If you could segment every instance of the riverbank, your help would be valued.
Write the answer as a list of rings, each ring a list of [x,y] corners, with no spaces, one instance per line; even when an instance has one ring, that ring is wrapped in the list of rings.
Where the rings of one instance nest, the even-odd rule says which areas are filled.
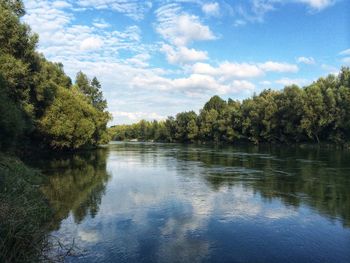
[[[52,215],[52,211],[44,196],[40,190],[40,186],[43,182],[44,178],[39,171],[29,168],[17,158],[0,153],[0,262],[38,262],[42,259],[43,253],[48,246],[47,230],[47,226]]]

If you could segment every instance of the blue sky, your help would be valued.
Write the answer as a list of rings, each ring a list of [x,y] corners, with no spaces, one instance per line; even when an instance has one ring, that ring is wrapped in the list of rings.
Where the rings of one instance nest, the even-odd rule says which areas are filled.
[[[210,97],[217,94],[224,98],[243,99],[266,88],[279,89],[293,83],[303,86],[324,75],[337,73],[342,65],[350,65],[350,0],[233,0],[229,1],[185,0],[128,1],[124,0],[66,0],[62,1],[40,0],[24,0],[28,12],[23,19],[40,35],[39,50],[50,60],[62,62],[67,73],[73,78],[80,69],[90,77],[97,76],[103,86],[103,91],[114,119],[110,124],[131,123],[143,119],[163,119],[178,112],[192,110],[198,111]]]

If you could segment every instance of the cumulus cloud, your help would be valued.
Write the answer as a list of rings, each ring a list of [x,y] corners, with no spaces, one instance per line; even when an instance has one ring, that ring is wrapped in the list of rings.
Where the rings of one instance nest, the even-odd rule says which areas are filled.
[[[215,36],[208,26],[202,24],[199,17],[182,12],[180,7],[175,4],[170,4],[162,7],[157,10],[156,14],[158,22],[156,27],[156,31],[167,41],[177,46],[185,46],[195,41],[214,40]]]
[[[311,65],[315,64],[315,61],[313,57],[299,57],[298,59],[297,57],[297,62],[299,63],[308,64],[306,65]]]
[[[206,15],[211,16],[218,16],[220,13],[220,8],[219,3],[215,2],[211,2],[213,3],[207,3],[202,6],[202,10]]]
[[[280,84],[284,86],[297,85],[301,86],[306,85],[310,83],[310,80],[299,78],[293,78],[295,79],[287,78],[281,78],[283,79],[276,80],[275,83]]]
[[[335,2],[335,0],[297,0],[297,2],[303,3],[308,5],[312,8],[317,10],[321,10],[334,4]]]
[[[235,80],[229,83],[221,83],[211,76],[198,74],[193,74],[186,78],[182,78],[173,80],[173,87],[193,94],[206,92],[210,91],[213,93],[219,94],[236,93],[240,91],[251,90],[255,88],[254,84],[244,80]]]
[[[258,23],[264,22],[266,15],[271,12],[278,10],[282,6],[286,4],[295,3],[306,5],[312,12],[319,11],[323,10],[333,5],[337,0],[251,0],[247,1],[243,1],[246,3],[243,6],[240,2],[236,4],[233,0],[231,4],[227,4],[227,9],[230,10],[230,14],[235,17],[234,26],[241,26],[247,24],[248,22],[253,23],[260,22]]]
[[[92,24],[97,28],[104,29],[109,27],[112,26],[103,19],[94,19],[93,23]]]
[[[114,118],[118,119],[121,117],[127,117],[125,118],[132,121],[136,121],[141,119],[150,120],[162,120],[166,119],[166,116],[159,115],[158,113],[152,112],[134,112],[116,111],[111,112],[111,113]]]
[[[56,8],[71,8],[72,6],[71,4],[65,1],[54,1],[52,4],[53,7]]]
[[[165,44],[161,47],[161,51],[165,53],[167,58],[167,61],[172,64],[183,64],[190,63],[198,61],[206,60],[208,59],[208,55],[206,51],[199,51],[194,49],[190,49],[186,47],[175,47],[175,48],[169,45]]]
[[[150,59],[150,55],[148,53],[144,53],[142,54],[138,54],[132,57],[125,60],[125,63],[133,66],[136,67],[144,68],[149,66],[148,60]]]
[[[350,57],[346,57],[342,59],[342,62],[346,64],[350,64]]]
[[[265,73],[256,65],[247,63],[240,63],[222,62],[218,67],[214,67],[208,64],[204,63],[196,63],[192,69],[193,73],[198,74],[206,74],[214,76],[218,76],[223,79],[242,78],[251,78],[260,76]]]
[[[71,23],[73,17],[72,15],[61,10],[62,5],[61,3],[61,7],[57,7],[57,2],[53,3],[46,1],[32,0],[34,1],[29,1],[25,3],[27,12],[24,17],[24,21],[30,25],[34,31],[40,34],[42,40],[46,40],[47,34],[48,33],[54,32],[59,30],[63,30],[67,25]],[[56,7],[55,8],[55,3],[56,3]]]
[[[65,60],[65,58],[83,60],[101,60],[116,61],[120,50],[126,50],[138,53],[144,53],[144,45],[140,44],[140,29],[136,26],[128,26],[123,31],[109,30],[99,30],[107,26],[104,20],[98,19],[93,21],[94,26],[74,24],[75,18],[73,14],[55,6],[53,2],[42,0],[35,0],[26,2],[27,12],[23,19],[27,23],[32,27],[33,31],[40,34],[39,50],[45,54],[50,60],[59,61]]]
[[[255,89],[255,85],[249,81],[243,80],[238,80],[224,81],[209,75],[205,74],[192,74],[188,77],[176,78],[172,79],[157,75],[148,74],[146,78],[141,75],[136,76],[131,80],[132,85],[136,88],[147,88],[152,90],[157,89],[163,91],[176,92],[180,92],[187,95],[192,96],[202,96],[208,94],[229,94],[241,92],[249,92]]]
[[[80,45],[80,49],[83,50],[95,50],[101,48],[103,44],[103,42],[100,38],[94,37],[90,37],[83,40]]]
[[[76,0],[75,4],[83,8],[92,8],[101,10],[106,9],[112,10],[123,14],[135,20],[142,20],[145,14],[152,6],[152,2],[148,1],[128,0],[130,1],[120,0]]]
[[[252,78],[261,76],[265,74],[265,72],[279,72],[277,73],[286,72],[297,72],[299,68],[295,65],[287,63],[276,62],[272,61],[268,61],[264,63],[234,63],[225,61],[221,63],[218,67],[214,67],[208,64],[204,63],[196,63],[191,70],[195,73],[212,75],[217,76],[225,79],[238,78]]]
[[[273,83],[270,81],[264,80],[266,81],[260,81],[259,84],[266,86],[270,85]]]
[[[347,49],[342,51],[338,54],[341,55],[350,55],[350,49]]]
[[[287,63],[283,63],[271,61],[267,61],[267,62],[260,64],[259,63],[259,67],[265,71],[270,72],[268,71],[277,72],[289,72],[293,73],[298,71],[299,69],[297,65]]]

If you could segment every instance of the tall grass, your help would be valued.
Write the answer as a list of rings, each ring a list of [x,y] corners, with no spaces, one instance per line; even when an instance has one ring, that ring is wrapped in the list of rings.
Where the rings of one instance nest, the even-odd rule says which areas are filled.
[[[48,225],[52,212],[48,204],[39,188],[42,182],[42,177],[38,171],[28,168],[18,159],[0,154],[0,262],[8,263],[13,262],[37,262],[42,261],[45,250],[49,248],[48,233]]]

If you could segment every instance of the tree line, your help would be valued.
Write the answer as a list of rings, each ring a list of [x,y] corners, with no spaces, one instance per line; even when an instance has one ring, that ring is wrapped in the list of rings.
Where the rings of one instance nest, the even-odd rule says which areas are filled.
[[[57,149],[76,149],[89,146],[94,146],[108,141],[107,130],[107,123],[111,118],[106,109],[107,105],[101,90],[101,83],[94,77],[91,81],[84,73],[79,72],[76,77],[75,83],[65,74],[62,64],[48,61],[44,56],[37,51],[38,35],[32,32],[29,26],[21,21],[21,17],[26,13],[21,0],[0,0],[0,129],[0,149],[7,149],[27,145],[32,145]]]
[[[150,121],[142,120],[137,123],[129,125],[118,125],[111,127],[109,132],[114,140],[124,140],[137,139],[143,141],[152,140],[166,142],[223,142],[232,143],[236,142],[271,143],[326,142],[341,144],[350,142],[350,71],[349,67],[343,67],[338,76],[332,75],[320,78],[309,85],[302,88],[296,85],[287,86],[282,90],[277,91],[269,89],[242,101],[229,99],[226,101],[218,96],[213,96],[198,113],[191,111],[178,113],[175,117],[169,117],[163,121]]]

